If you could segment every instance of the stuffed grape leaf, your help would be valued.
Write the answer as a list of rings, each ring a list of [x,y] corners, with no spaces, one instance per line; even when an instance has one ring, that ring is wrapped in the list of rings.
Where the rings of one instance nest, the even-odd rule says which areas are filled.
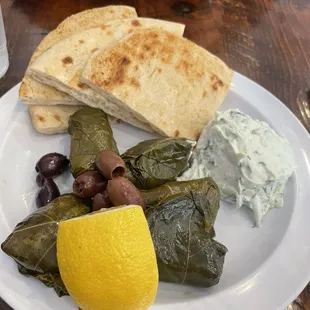
[[[17,263],[18,265],[18,271],[23,275],[29,277],[33,277],[40,281],[48,287],[53,288],[59,297],[66,296],[64,295],[69,295],[67,290],[63,282],[59,273],[60,272],[47,272],[43,273],[35,272],[31,270],[25,268],[21,265]]]
[[[143,191],[143,195],[146,201],[147,206],[146,215],[151,233],[156,253],[159,273],[159,279],[162,281],[183,284],[189,284],[198,286],[209,287],[218,283],[222,273],[224,263],[225,255],[227,251],[226,247],[213,239],[215,235],[214,224],[219,207],[220,192],[217,186],[211,178],[205,178],[205,179],[181,182],[172,182],[150,191]]]
[[[127,168],[127,173],[126,177],[139,189],[151,189],[166,183],[170,181],[174,181],[181,173],[187,169],[189,160],[192,150],[193,142],[182,138],[163,138],[159,139],[146,140],[126,151],[122,156]]]
[[[14,230],[1,245],[2,250],[16,261],[22,274],[35,277],[41,281],[46,285],[50,287],[54,287],[55,291],[61,296],[67,293],[59,275],[56,253],[56,243],[58,227],[58,222],[87,214],[91,211],[90,206],[73,195],[69,194],[65,194],[51,201],[48,205],[37,210],[31,214],[16,226]]]
[[[104,150],[110,150],[118,154],[118,150],[117,145],[114,139],[112,130],[109,123],[106,113],[99,109],[86,107],[79,110],[70,117],[68,131],[71,136],[70,157],[70,167],[72,175],[75,177],[87,171],[95,170],[95,159],[98,154],[99,153]]]

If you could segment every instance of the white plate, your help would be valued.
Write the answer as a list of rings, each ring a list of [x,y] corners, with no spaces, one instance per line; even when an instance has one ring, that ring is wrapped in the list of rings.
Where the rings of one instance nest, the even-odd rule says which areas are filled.
[[[213,288],[205,289],[161,283],[156,301],[152,309],[182,310],[189,309],[239,309],[263,310],[283,309],[300,293],[310,279],[310,222],[310,142],[309,135],[292,113],[278,100],[264,89],[236,72],[228,95],[221,109],[238,108],[253,117],[267,121],[278,133],[289,139],[298,167],[296,173],[287,186],[284,208],[270,211],[264,219],[262,228],[253,228],[253,222],[249,209],[243,208],[238,212],[230,205],[222,203],[216,224],[217,240],[226,245],[229,249],[220,283]],[[34,210],[34,198],[36,191],[34,166],[36,162],[43,154],[54,151],[69,154],[69,135],[46,136],[36,133],[31,124],[26,106],[18,102],[18,85],[2,97],[0,104],[0,242],[4,241],[16,224]],[[36,280],[20,275],[13,260],[0,251],[0,296],[17,310],[77,309],[69,297],[58,298],[52,289],[47,288]],[[119,124],[112,128],[121,151],[153,136],[127,125]],[[57,180],[61,185],[63,192],[70,191],[71,180],[69,174]]]

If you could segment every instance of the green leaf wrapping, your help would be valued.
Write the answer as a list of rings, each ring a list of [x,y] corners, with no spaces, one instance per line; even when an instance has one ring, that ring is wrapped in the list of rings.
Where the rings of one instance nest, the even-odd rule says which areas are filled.
[[[142,142],[125,152],[122,157],[126,164],[127,169],[127,173],[126,177],[139,189],[151,189],[166,183],[170,181],[174,181],[188,166],[189,158],[191,154],[193,143],[185,139],[179,138],[163,138],[148,140]]]
[[[95,159],[98,153],[104,150],[111,150],[118,154],[118,149],[115,141],[113,137],[113,133],[108,120],[106,113],[99,109],[87,107],[79,110],[70,117],[68,131],[71,136],[70,157],[70,167],[72,175],[75,177],[87,171],[95,170]]]
[[[220,193],[218,188],[214,181],[208,178],[198,180],[181,182],[173,182],[150,191],[144,191],[143,195],[146,200],[147,207],[146,214],[156,253],[159,272],[159,277],[161,281],[200,286],[209,287],[218,283],[222,273],[225,256],[227,250],[225,246],[214,240],[215,232],[213,227],[219,207]],[[156,195],[158,198],[156,202]]]
[[[58,222],[84,215],[90,212],[90,207],[81,200],[70,194],[66,194],[55,199],[46,206],[39,209],[34,212],[16,226],[14,230],[1,245],[2,250],[19,264],[19,270],[22,274],[32,276],[40,280],[46,285],[50,287],[54,287],[56,291],[60,296],[67,293],[63,284],[60,278],[56,254],[56,245],[58,226]]]
[[[67,290],[63,282],[59,273],[54,272],[48,273],[49,272],[42,273],[38,273],[27,269],[22,266],[22,265],[18,264],[18,270],[22,275],[27,276],[33,277],[40,281],[48,287],[53,288],[59,297],[66,296],[64,295],[69,295]]]

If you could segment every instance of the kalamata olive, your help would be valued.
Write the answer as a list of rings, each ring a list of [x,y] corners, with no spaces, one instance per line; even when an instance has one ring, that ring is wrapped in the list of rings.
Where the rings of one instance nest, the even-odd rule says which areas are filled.
[[[60,194],[58,187],[55,182],[51,179],[45,179],[44,182],[43,186],[40,189],[36,197],[36,204],[38,208],[42,207],[46,205],[50,202],[61,195]]]
[[[43,185],[45,184],[47,178],[46,178],[40,173],[38,173],[36,179],[36,183],[40,188],[44,186]]]
[[[121,177],[125,176],[126,172],[126,167],[124,162],[121,157],[112,151],[108,150],[105,150],[98,154],[96,160],[96,166],[99,172],[103,175],[109,180],[119,177]]]
[[[145,202],[139,190],[128,180],[122,177],[119,177],[112,180],[109,180],[108,183],[107,190],[109,198],[114,206],[125,205],[129,205],[133,204],[136,205],[140,205],[144,210],[145,208]]]
[[[102,192],[95,195],[93,199],[92,207],[93,211],[97,211],[101,209],[102,208],[108,208],[112,207],[112,204],[108,196],[108,194],[106,190]]]
[[[107,186],[107,181],[99,172],[95,171],[88,171],[78,176],[75,180],[73,184],[73,193],[80,198],[90,198],[95,196],[96,194],[105,190]]]
[[[69,164],[69,160],[64,155],[57,153],[51,153],[44,155],[37,163],[35,168],[36,172],[40,172],[44,177],[49,178],[62,174],[68,166]]]

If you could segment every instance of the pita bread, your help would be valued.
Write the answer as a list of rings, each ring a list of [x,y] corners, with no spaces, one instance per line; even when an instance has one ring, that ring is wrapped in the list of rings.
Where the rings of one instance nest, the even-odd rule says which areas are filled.
[[[132,19],[113,21],[95,28],[88,29],[78,33],[56,44],[45,52],[33,62],[28,70],[29,75],[40,82],[52,86],[93,107],[100,108],[110,115],[120,119],[133,125],[148,131],[153,131],[149,125],[135,117],[131,110],[124,108],[119,108],[116,103],[112,104],[107,97],[102,97],[95,92],[90,88],[80,83],[80,77],[89,56],[94,53],[99,49],[105,48],[120,39],[143,28],[155,27],[161,31],[166,30],[179,36],[182,36],[184,31],[184,25],[170,22],[146,18]],[[136,83],[133,78],[132,83]]]
[[[44,38],[35,51],[30,61],[30,65],[43,53],[58,42],[72,35],[73,34],[91,27],[96,27],[102,24],[113,20],[133,18],[137,16],[135,9],[127,6],[108,6],[104,7],[87,10],[71,16],[64,20],[55,30],[51,32]],[[33,80],[26,73],[19,91],[20,100],[24,103],[29,104],[33,104],[54,105],[59,104],[78,105],[82,105],[84,104],[62,92]]]
[[[178,136],[196,140],[205,126],[212,118],[227,94],[234,73],[222,61],[201,47],[188,40],[168,32],[151,29],[147,29],[133,34],[128,38],[90,57],[84,71],[81,81],[109,100],[131,110],[138,118],[147,122],[159,133],[172,137]]]
[[[39,132],[45,134],[54,134],[67,132],[68,127],[68,123],[70,116],[74,114],[78,110],[84,106],[51,106],[31,105],[29,109],[33,124],[34,128]],[[109,116],[110,124],[116,123],[116,119]]]
[[[33,125],[36,130],[41,133],[48,134],[53,134],[66,132],[68,127],[69,116],[73,114],[82,107],[78,106],[49,106],[33,105],[29,107],[29,111],[31,116]]]
[[[61,92],[54,88],[40,83],[32,79],[26,74],[22,82],[20,90],[20,98],[23,103],[34,105],[29,107],[30,114],[32,119],[33,125],[38,132],[46,134],[64,133],[67,129],[69,116],[79,109],[71,106],[79,106],[86,105],[65,93]],[[75,33],[89,28],[98,26],[109,21],[113,20],[133,18],[137,17],[135,9],[127,6],[105,6],[107,7],[93,9],[84,11],[71,16],[64,20],[55,30],[51,32],[44,38],[35,51],[30,61],[30,64],[36,60],[43,52],[58,42]],[[60,104],[63,106],[50,107],[46,105],[59,105]],[[55,120],[55,114],[57,117]]]

